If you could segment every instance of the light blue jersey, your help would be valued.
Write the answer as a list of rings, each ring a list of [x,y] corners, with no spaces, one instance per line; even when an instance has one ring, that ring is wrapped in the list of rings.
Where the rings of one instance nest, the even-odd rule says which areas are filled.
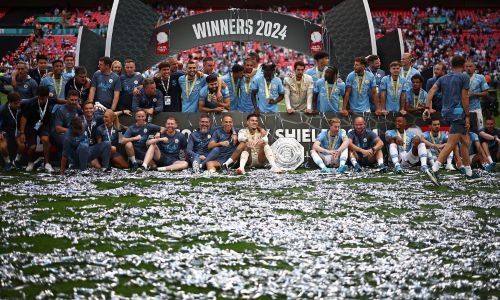
[[[426,105],[426,101],[427,93],[426,91],[422,89],[417,93],[414,92],[411,88],[407,93],[407,105],[413,108],[421,107],[425,107]]]
[[[324,78],[318,80],[314,85],[313,93],[317,95],[317,108],[319,112],[338,112],[342,109],[339,106],[340,102],[340,98],[344,96],[345,92],[345,83],[341,82],[336,82],[333,84],[328,84]]]
[[[249,78],[244,77],[240,80],[239,85],[239,90],[240,92],[239,97],[238,110],[242,112],[252,112],[255,110],[252,101],[252,86],[255,79],[259,75],[256,75]]]
[[[324,78],[324,72],[326,71],[326,67],[323,68],[323,70],[319,70],[317,66],[316,66],[305,71],[305,74],[309,75],[313,78],[313,82],[315,83],[319,80]]]
[[[45,86],[50,90],[48,91],[52,94],[52,98],[59,99],[65,99],[65,89],[66,81],[62,75],[59,79],[57,79],[53,76],[48,76],[41,79],[40,86]]]
[[[208,85],[204,85],[206,86],[202,87],[199,93],[199,102],[203,102],[203,106],[207,108],[212,109],[217,108],[218,106],[215,102],[208,97],[209,94]],[[228,98],[230,97],[230,93],[228,87],[224,88],[226,89],[221,89],[221,92],[223,99]]]
[[[320,141],[320,146],[325,149],[334,150],[338,149],[340,147],[344,140],[348,138],[347,135],[346,131],[344,129],[340,129],[337,135],[331,135],[330,130],[325,130],[320,133],[316,139],[316,141]]]
[[[203,75],[203,77],[199,78],[195,76],[194,80],[187,80],[187,75],[183,75],[178,79],[181,90],[182,106],[182,112],[198,112],[199,93],[201,89],[206,83],[206,79],[207,75]]]
[[[236,79],[236,81],[233,77],[233,74],[234,73],[230,72],[223,76],[222,75],[222,80],[226,83],[228,92],[228,97],[230,98],[231,102],[230,110],[235,111],[239,110],[239,96],[240,92],[239,88],[241,79]]]
[[[411,68],[407,71],[405,71],[402,67],[400,73],[400,78],[403,78],[408,81],[411,82],[412,75],[413,76],[417,74],[420,74],[420,72],[416,69],[412,67],[409,67]]]
[[[386,92],[385,109],[390,112],[399,112],[401,109],[401,97],[402,93],[406,93],[409,89],[408,82],[406,79],[399,77],[396,81],[392,79],[391,75],[386,75],[388,76],[383,77],[381,81],[379,89]]]
[[[440,144],[444,144],[447,142],[448,138],[448,133],[444,132],[439,132],[437,136],[432,135],[432,131],[428,131],[424,133],[423,132],[422,136],[424,139],[433,144],[439,145]],[[437,157],[438,153],[436,149],[432,148],[429,149],[433,155]]]
[[[257,77],[252,83],[252,90],[257,92],[257,104],[260,111],[264,113],[271,112],[278,112],[278,104],[269,104],[267,99],[277,99],[279,96],[284,94],[284,87],[281,79],[277,77],[273,77],[268,83],[263,75]]]
[[[370,106],[368,90],[375,88],[376,86],[375,76],[370,72],[365,72],[360,76],[353,71],[347,76],[346,83],[346,87],[351,87],[352,89],[349,98],[349,103],[351,111],[357,113],[370,111]]]
[[[473,76],[469,78],[470,93],[479,93],[485,91],[487,91],[489,88],[484,76],[480,74],[473,74]],[[480,97],[478,96],[470,96],[469,99],[469,105],[470,110],[476,110],[481,108],[480,101]]]
[[[406,130],[402,133],[398,132],[395,128],[391,130],[387,130],[385,134],[386,137],[390,137],[392,138],[396,137],[400,137],[403,139],[404,143],[403,145],[398,145],[398,150],[401,154],[402,151],[407,152],[411,151],[412,143],[413,138],[416,136],[414,132]]]

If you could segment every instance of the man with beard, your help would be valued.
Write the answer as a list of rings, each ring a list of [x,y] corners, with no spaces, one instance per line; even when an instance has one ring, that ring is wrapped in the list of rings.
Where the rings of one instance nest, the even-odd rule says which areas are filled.
[[[247,112],[245,113],[253,112],[255,108],[254,108],[252,100],[252,86],[257,76],[253,74],[255,73],[254,66],[254,61],[251,57],[244,60],[244,69],[243,76],[239,83],[239,90],[240,92],[239,97],[239,101],[238,110],[242,112]]]
[[[275,76],[275,65],[272,63],[268,63],[262,66],[263,76],[259,76],[253,81],[252,86],[252,101],[254,108],[254,112],[258,114],[261,112],[265,113],[272,112],[278,112],[278,104],[284,97],[284,88],[281,79]]]
[[[198,130],[193,131],[189,136],[186,149],[187,156],[192,165],[193,171],[197,173],[206,165],[208,153],[209,153],[208,146],[211,136],[211,122],[210,117],[206,114],[202,114],[199,118],[199,126]]]
[[[145,144],[149,146],[144,159],[142,166],[145,169],[149,169],[153,162],[158,166],[157,171],[180,171],[188,168],[188,162],[184,160],[180,160],[180,151],[186,149],[186,140],[184,134],[177,131],[177,120],[173,117],[168,117],[165,124],[166,131],[159,136],[148,140]]]
[[[470,86],[469,93],[470,112],[475,112],[477,117],[477,130],[483,127],[483,115],[482,113],[480,97],[488,97],[488,91],[489,87],[486,81],[484,76],[475,72],[476,68],[474,61],[468,59],[465,64],[465,69],[466,73],[469,77]]]
[[[409,53],[403,53],[402,57],[401,58],[401,67],[400,77],[404,78],[406,81],[410,81],[412,77],[416,74],[420,74],[420,72],[416,69],[411,66],[413,61],[412,55]]]
[[[146,147],[146,143],[150,136],[155,134],[161,131],[162,127],[147,122],[147,113],[143,110],[139,110],[135,112],[135,117],[136,123],[129,126],[127,130],[123,136],[121,143],[124,145],[132,170],[136,171],[138,167],[138,163],[136,159],[143,160],[147,151]]]
[[[65,55],[64,55],[63,59],[64,63],[64,70],[62,71],[62,75],[66,83],[68,81],[75,76],[75,71],[74,67],[75,63],[75,59],[73,55],[74,54],[69,53]]]
[[[325,112],[339,112],[341,107],[340,106],[340,98],[344,96],[345,90],[345,83],[337,81],[338,68],[334,67],[326,67],[324,78],[319,79],[314,85],[313,102],[314,111]]]
[[[219,82],[218,78],[215,74],[211,74],[207,76],[206,81],[207,85],[202,88],[199,93],[198,110],[200,112],[212,112],[217,113],[222,112],[229,111],[231,103],[229,96],[229,92],[227,88],[221,90],[223,97],[221,101],[218,100],[216,95],[219,87]]]
[[[354,60],[354,71],[348,74],[346,81],[346,89],[341,114],[346,118],[349,114],[348,107],[350,107],[350,111],[356,113],[363,113],[370,112],[370,102],[368,92],[368,90],[371,90],[374,98],[375,103],[379,103],[379,99],[376,86],[375,76],[370,72],[366,72],[366,59],[363,57],[356,57]],[[380,110],[375,113],[381,114]]]
[[[140,110],[145,111],[148,115],[148,122],[151,122],[153,115],[163,111],[163,100],[162,94],[157,88],[156,90],[156,85],[153,79],[148,78],[143,80],[143,89],[141,89],[138,95],[134,97],[132,105],[132,109],[134,112]]]
[[[91,85],[90,80],[87,76],[87,71],[85,67],[80,66],[75,68],[75,76],[68,81],[65,86],[65,95],[68,95],[69,91],[73,90],[78,93],[79,103],[81,107],[87,101]]]
[[[382,78],[385,76],[385,72],[381,68],[380,70],[381,63],[380,59],[378,55],[374,54],[370,55],[366,58],[368,66],[367,71],[371,72],[375,77],[377,92],[379,92],[379,89]],[[371,94],[371,90],[369,90],[370,104],[370,110],[373,112],[377,111],[376,110],[376,103],[375,103],[373,95]]]
[[[479,134],[481,145],[484,150],[486,154],[487,161],[489,164],[488,171],[490,172],[494,170],[496,165],[496,162],[500,161],[500,153],[499,149],[500,143],[500,128],[496,128],[495,122],[494,118],[490,116],[486,118],[485,127],[480,129]]]
[[[54,105],[56,104],[54,99],[49,99],[49,89],[45,86],[40,86],[37,90],[38,96],[29,100],[29,101],[23,109],[20,124],[19,138],[19,143],[27,146],[28,150],[28,164],[25,171],[29,172],[32,171],[34,167],[34,161],[37,143],[37,137],[39,137],[43,147],[43,154],[45,162],[44,169],[51,174],[54,170],[50,163],[50,146],[49,135],[51,123],[51,112]]]
[[[228,96],[230,100],[230,110],[235,111],[239,110],[240,94],[240,81],[242,79],[244,72],[244,67],[238,64],[234,64],[230,72],[222,77],[222,81],[226,84],[229,95]]]
[[[200,79],[198,76],[197,71],[197,67],[196,62],[190,60],[187,64],[187,74],[180,77],[179,80],[179,85],[181,89],[182,107],[182,112],[197,112],[198,110],[199,94],[201,89],[206,83],[205,79],[207,75],[203,75]]]
[[[283,171],[276,165],[274,153],[268,143],[267,132],[265,129],[260,128],[257,114],[249,114],[246,119],[247,121],[247,127],[238,132],[238,140],[240,144],[238,148],[243,147],[240,157],[240,164],[238,169],[236,169],[236,174],[241,175],[245,174],[245,167],[248,163],[248,167],[264,167],[265,163],[269,162],[272,172],[279,173]]]
[[[77,116],[81,116],[83,114],[79,108],[79,96],[77,92],[73,90],[69,91],[66,104],[59,107],[56,111],[53,116],[53,121],[54,131],[51,132],[51,143],[55,144],[59,149],[62,149],[64,137],[64,135],[70,127],[72,119]]]
[[[294,63],[294,71],[295,75],[292,77],[285,77],[284,82],[284,97],[287,111],[290,115],[295,112],[311,112],[312,108],[314,82],[311,76],[303,73],[305,69],[305,65],[302,61],[298,61]]]
[[[431,130],[426,132],[422,134],[422,140],[426,146],[428,154],[429,162],[431,166],[437,158],[440,152],[445,146],[448,139],[448,133],[440,131],[440,121],[438,117],[433,117],[431,121]],[[446,169],[451,171],[455,169],[452,164],[453,155],[453,151],[448,155],[447,160]]]
[[[376,133],[366,128],[366,124],[363,117],[356,117],[354,120],[354,129],[348,133],[349,145],[349,156],[355,172],[361,172],[361,166],[368,167],[377,163],[377,169],[382,172],[386,170],[386,166],[384,165],[383,152],[384,143],[378,136]]]
[[[447,74],[446,73],[447,68],[441,61],[434,66],[434,76],[431,78],[427,80],[425,89],[427,93],[429,92],[432,87],[440,77],[441,77]],[[440,112],[442,108],[443,97],[441,91],[437,91],[432,99],[432,109],[435,111]]]

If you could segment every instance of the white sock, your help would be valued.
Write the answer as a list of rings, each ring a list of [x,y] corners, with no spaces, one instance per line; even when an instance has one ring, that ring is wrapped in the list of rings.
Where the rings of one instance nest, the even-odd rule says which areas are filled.
[[[357,162],[356,158],[352,157],[354,158],[351,158],[351,162],[353,166],[357,164]]]
[[[15,161],[17,161],[21,160],[22,156],[22,155],[18,153],[15,158]]]
[[[274,154],[271,147],[267,144],[264,147],[264,152],[266,157],[268,161],[271,166],[272,167],[276,167],[275,158]]]
[[[419,143],[417,147],[418,151],[419,159],[420,157],[421,166],[427,166],[427,151],[426,147],[424,143]]]
[[[233,164],[233,161],[230,157],[226,162],[222,163],[227,166],[229,166],[232,162]]]
[[[434,172],[438,172],[442,165],[441,162],[440,163],[437,159],[432,166],[432,171]]]
[[[10,157],[8,156],[4,156],[3,158],[6,164],[8,164],[12,161],[10,161]]]
[[[316,151],[311,151],[311,156],[313,159],[313,160],[321,169],[326,168],[326,167],[323,161],[319,155]]]
[[[431,165],[432,166],[435,160],[433,156],[431,151],[428,148],[427,152],[427,156],[429,165]]]
[[[129,159],[132,163],[136,163],[136,159],[135,156],[130,156]]]
[[[488,155],[487,158],[488,163],[491,163],[489,164],[493,163],[493,161],[491,155]]]
[[[240,156],[240,164],[239,168],[244,169],[245,166],[248,160],[249,154],[249,152],[247,151],[242,151],[241,155]]]
[[[391,143],[389,147],[389,151],[390,155],[392,161],[395,166],[399,165],[399,157],[398,148],[397,144],[393,143]]]
[[[470,165],[468,166],[464,166],[466,173],[467,176],[472,176],[472,170]]]
[[[447,165],[452,165],[453,155],[454,153],[453,150],[447,158]]]
[[[348,154],[348,149],[344,149],[341,153],[340,158],[340,166],[346,165],[345,164],[347,160]]]
[[[382,165],[384,162],[384,161],[383,157],[379,158],[377,160],[378,165]]]

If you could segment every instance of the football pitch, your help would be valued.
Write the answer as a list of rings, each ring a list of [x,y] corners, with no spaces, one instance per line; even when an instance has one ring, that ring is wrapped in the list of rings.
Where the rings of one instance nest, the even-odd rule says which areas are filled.
[[[241,177],[221,174],[209,177],[188,172],[172,173],[151,172],[137,173],[115,170],[110,175],[95,171],[89,175],[51,176],[41,173],[0,173],[0,298],[91,298],[156,297],[164,299],[229,299],[252,298],[264,299],[413,298],[471,298],[500,297],[500,278],[499,273],[500,173],[486,174],[480,182],[466,183],[458,172],[441,171],[442,186],[434,187],[422,173],[412,169],[403,175],[371,172],[321,175],[318,170],[301,169],[277,175],[264,170],[254,170]]]

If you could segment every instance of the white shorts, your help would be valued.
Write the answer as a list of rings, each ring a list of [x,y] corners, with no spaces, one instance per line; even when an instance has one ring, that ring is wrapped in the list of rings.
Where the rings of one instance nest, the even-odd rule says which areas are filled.
[[[411,152],[404,152],[406,151],[399,153],[399,156],[400,162],[405,161],[410,163],[411,164],[415,164],[419,162],[420,160],[418,156],[412,155],[414,154],[410,151]]]

